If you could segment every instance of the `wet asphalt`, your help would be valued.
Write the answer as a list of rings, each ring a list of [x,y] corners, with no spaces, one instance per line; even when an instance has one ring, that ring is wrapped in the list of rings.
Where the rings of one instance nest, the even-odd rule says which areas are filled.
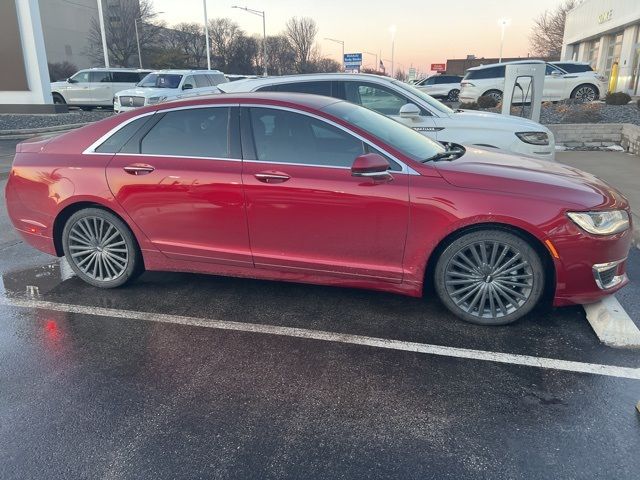
[[[66,262],[32,250],[13,234],[0,207],[0,298],[32,299],[88,307],[84,314],[0,305],[0,479],[300,479],[304,478],[429,479],[640,479],[640,415],[634,407],[640,399],[640,381],[629,379],[282,336],[207,328],[207,322],[216,320],[293,327],[439,345],[625,367],[640,368],[640,351],[609,348],[599,342],[580,307],[538,309],[517,323],[506,327],[479,327],[456,320],[435,299],[417,299],[369,291],[175,273],[146,273],[128,288],[105,291],[88,286],[73,276]],[[93,307],[202,318],[202,327],[94,315]],[[632,283],[616,296],[640,326],[640,250],[633,249],[627,266]]]
[[[298,338],[5,306],[0,306],[0,479],[107,478],[111,479],[168,478],[335,478],[498,479],[599,478],[636,479],[640,473],[640,416],[634,407],[640,398],[640,382],[636,380],[388,350]],[[66,264],[19,243],[0,249],[1,295],[63,303],[311,329],[620,366],[640,367],[639,352],[601,346],[587,323],[581,308],[541,309],[512,326],[487,328],[464,324],[449,315],[438,302],[358,290],[174,273],[147,273],[128,288],[106,291],[91,288],[72,276]],[[632,252],[633,269],[640,267],[640,252]],[[635,281],[630,289],[640,297]]]

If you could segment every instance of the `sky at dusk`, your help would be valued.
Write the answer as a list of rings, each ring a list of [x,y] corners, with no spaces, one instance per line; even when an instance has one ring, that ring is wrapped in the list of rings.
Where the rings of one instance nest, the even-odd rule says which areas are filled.
[[[468,54],[474,54],[478,57],[498,57],[500,42],[499,18],[507,18],[511,21],[505,32],[504,56],[526,56],[529,51],[528,37],[535,17],[547,9],[554,9],[562,0],[327,0],[249,0],[245,3],[234,0],[207,0],[208,18],[225,17],[233,19],[248,33],[262,35],[262,18],[230,7],[237,5],[266,11],[267,36],[281,32],[287,19],[293,16],[311,16],[319,26],[318,45],[324,55],[340,60],[342,46],[323,39],[327,37],[345,40],[345,52],[371,52],[389,60],[391,56],[391,25],[396,25],[395,50],[396,68],[408,69],[412,65],[422,71],[427,71],[430,64],[443,62],[448,58],[463,58]],[[163,12],[159,17],[170,25],[182,22],[203,22],[203,0],[153,0],[156,11]],[[364,54],[364,64],[374,66],[375,56]]]

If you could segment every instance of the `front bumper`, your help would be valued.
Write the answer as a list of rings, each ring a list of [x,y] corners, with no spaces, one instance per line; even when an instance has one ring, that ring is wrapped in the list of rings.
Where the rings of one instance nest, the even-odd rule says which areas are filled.
[[[629,281],[626,272],[626,260],[631,246],[633,226],[624,232],[615,235],[598,237],[583,232],[577,226],[567,223],[565,231],[551,241],[554,245],[560,258],[555,260],[557,277],[554,305],[558,306],[576,304],[586,304],[595,302],[623,288]]]
[[[114,102],[114,111],[117,113],[128,112],[126,111],[134,110],[141,107],[137,107],[123,106],[116,102],[115,104]]]

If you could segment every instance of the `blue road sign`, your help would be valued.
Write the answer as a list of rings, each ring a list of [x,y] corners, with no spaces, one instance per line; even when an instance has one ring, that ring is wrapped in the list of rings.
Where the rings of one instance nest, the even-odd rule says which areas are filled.
[[[347,67],[358,67],[362,65],[362,53],[346,53],[348,54],[344,54],[344,65]]]

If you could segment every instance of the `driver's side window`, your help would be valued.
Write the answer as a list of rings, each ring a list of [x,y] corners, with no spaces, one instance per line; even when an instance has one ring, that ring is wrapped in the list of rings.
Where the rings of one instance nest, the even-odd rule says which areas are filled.
[[[371,83],[346,82],[345,89],[346,100],[385,115],[398,115],[401,107],[406,104],[411,102],[403,96],[385,87]]]

